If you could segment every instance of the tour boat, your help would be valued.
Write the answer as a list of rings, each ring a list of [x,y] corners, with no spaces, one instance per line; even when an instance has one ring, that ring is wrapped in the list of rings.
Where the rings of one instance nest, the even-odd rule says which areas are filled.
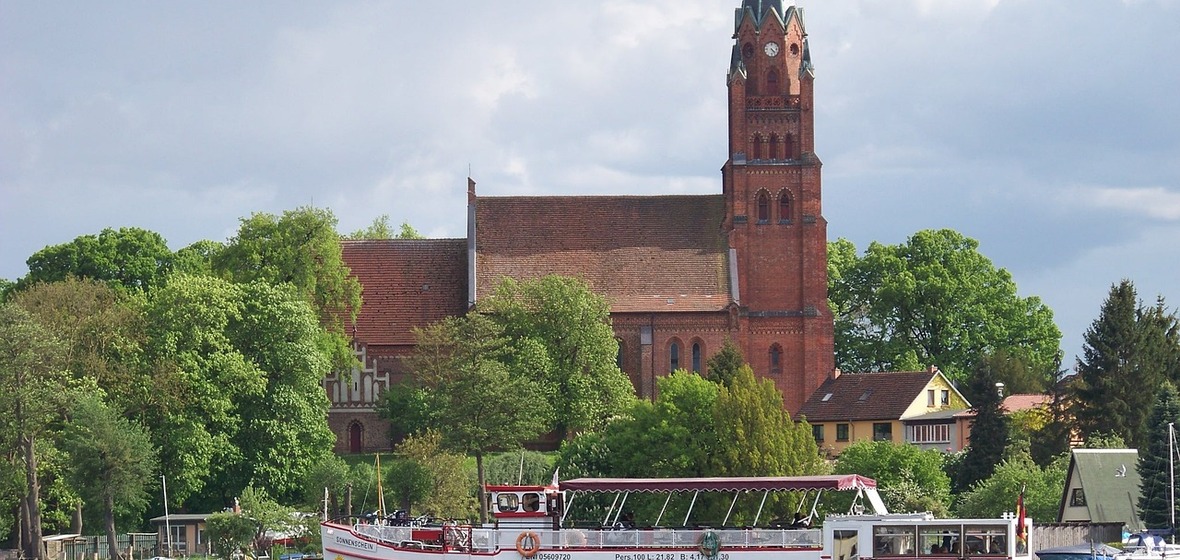
[[[1005,560],[1030,560],[1031,521],[1013,516],[995,519],[939,519],[928,513],[889,514],[877,492],[875,480],[857,475],[646,479],[624,478],[578,478],[544,486],[488,485],[484,494],[493,521],[482,526],[451,522],[429,523],[408,520],[404,515],[340,521],[325,520],[321,525],[324,560],[440,560],[459,557],[494,560],[894,560],[907,558]],[[793,492],[803,494],[794,502],[803,505],[792,522],[762,521],[763,507],[771,492]],[[734,496],[724,520],[707,525],[693,520],[692,513],[700,495],[707,492]],[[625,515],[628,497],[638,493],[668,494],[658,515],[641,526]],[[849,513],[813,520],[821,493],[831,491],[854,493]],[[579,499],[608,507],[591,527],[567,519],[567,512]],[[731,516],[740,496],[752,494],[761,503],[749,526],[730,526]],[[691,501],[683,519],[665,519],[672,496]]]

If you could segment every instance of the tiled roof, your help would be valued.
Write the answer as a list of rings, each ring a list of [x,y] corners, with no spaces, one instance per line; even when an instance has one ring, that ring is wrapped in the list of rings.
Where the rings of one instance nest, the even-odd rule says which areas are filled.
[[[721,226],[725,210],[722,195],[651,196],[480,197],[476,199],[477,298],[490,293],[502,278],[531,279],[553,274],[580,277],[610,301],[612,312],[682,311],[718,311],[729,305],[728,244]]]
[[[436,239],[414,240],[391,239],[366,241],[346,241],[342,243],[344,260],[363,286],[363,305],[356,322],[354,337],[369,344],[414,344],[412,328],[425,326],[446,317],[464,314],[466,310],[467,253],[465,239]]]
[[[1013,394],[1004,398],[1001,407],[1008,413],[1042,407],[1048,405],[1052,400],[1052,396],[1045,394]]]
[[[934,371],[908,372],[844,373],[834,378],[829,377],[812,395],[799,411],[799,415],[805,416],[811,422],[834,421],[898,420],[934,377]]]

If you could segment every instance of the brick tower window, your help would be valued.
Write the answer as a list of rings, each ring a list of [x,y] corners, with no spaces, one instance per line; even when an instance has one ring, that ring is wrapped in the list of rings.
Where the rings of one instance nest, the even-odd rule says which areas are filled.
[[[783,224],[790,223],[792,214],[791,213],[791,202],[789,192],[784,189],[784,190],[779,193],[778,208],[778,221]]]
[[[781,346],[777,344],[773,344],[770,348],[769,353],[769,361],[771,373],[782,373],[782,350]]]
[[[699,374],[702,370],[702,352],[700,343],[693,343],[691,351],[692,353],[692,371]]]
[[[764,224],[769,222],[770,207],[768,194],[764,191],[759,193],[757,200],[757,215],[758,223]]]
[[[773,160],[782,159],[780,149],[780,138],[776,135],[772,135],[770,139],[769,150],[769,159]]]
[[[767,84],[766,93],[768,95],[779,95],[779,77],[777,71],[771,70],[766,77],[766,86]]]
[[[680,368],[679,360],[680,358],[680,348],[679,343],[675,341],[671,343],[669,350],[670,371],[675,371]]]
[[[784,146],[785,150],[784,159],[796,159],[794,138],[789,134],[785,137]]]
[[[761,135],[756,135],[753,141],[753,152],[755,160],[760,160],[765,159],[764,147],[764,143]]]

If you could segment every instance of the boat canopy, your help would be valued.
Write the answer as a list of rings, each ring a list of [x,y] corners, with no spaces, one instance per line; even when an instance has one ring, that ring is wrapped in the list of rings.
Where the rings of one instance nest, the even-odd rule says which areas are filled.
[[[789,476],[773,477],[711,477],[689,478],[580,478],[560,481],[560,489],[564,491],[585,492],[651,492],[656,493],[684,491],[692,492],[709,491],[725,492],[734,491],[798,491],[825,490],[852,491],[876,487],[875,479],[853,474],[843,475]]]

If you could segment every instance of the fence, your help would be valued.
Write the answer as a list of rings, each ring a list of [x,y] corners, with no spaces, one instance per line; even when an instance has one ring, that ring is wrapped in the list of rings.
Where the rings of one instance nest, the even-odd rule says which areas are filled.
[[[1090,543],[1114,543],[1122,540],[1122,523],[1048,523],[1046,524],[1034,524],[1032,534],[1034,547],[1038,550],[1070,545]]]

